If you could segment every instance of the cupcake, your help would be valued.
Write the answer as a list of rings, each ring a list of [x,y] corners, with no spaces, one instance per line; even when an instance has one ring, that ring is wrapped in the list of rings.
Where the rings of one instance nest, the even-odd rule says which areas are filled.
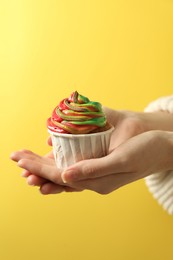
[[[69,98],[63,99],[55,108],[52,113],[52,115],[47,121],[47,127],[52,139],[53,151],[55,159],[56,164],[58,168],[64,169],[73,164],[81,160],[102,157],[108,154],[110,139],[113,128],[107,121],[101,105],[99,102],[90,101],[87,97],[81,95],[76,91],[71,94]]]

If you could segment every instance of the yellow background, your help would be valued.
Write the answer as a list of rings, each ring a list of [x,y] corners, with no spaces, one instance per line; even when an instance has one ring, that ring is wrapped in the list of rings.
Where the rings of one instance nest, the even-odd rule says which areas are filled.
[[[126,109],[140,111],[151,101],[160,96],[172,94],[173,80],[173,0],[147,0],[143,1],[135,0],[0,0],[0,118],[1,126],[0,149],[0,168],[1,172],[0,187],[0,260],[29,260],[33,259],[52,260],[59,259],[96,260],[114,259],[121,260],[129,259],[138,260],[168,260],[173,259],[172,245],[173,237],[173,218],[163,211],[148,191],[143,180],[124,187],[105,197],[89,191],[79,193],[42,196],[37,188],[29,187],[20,176],[21,170],[9,159],[9,155],[12,151],[24,148],[30,149],[40,154],[45,154],[50,150],[45,141],[48,136],[45,124],[47,118],[54,107],[61,99],[68,96],[72,91],[77,90],[82,94],[116,109]]]

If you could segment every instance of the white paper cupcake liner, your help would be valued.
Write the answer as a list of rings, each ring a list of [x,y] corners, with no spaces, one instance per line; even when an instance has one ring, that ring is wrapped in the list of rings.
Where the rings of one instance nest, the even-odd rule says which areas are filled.
[[[85,159],[98,158],[108,155],[111,134],[114,128],[113,127],[106,131],[90,134],[75,135],[73,134],[62,134],[58,133],[48,130],[50,134],[52,139],[53,151],[55,159],[56,164],[58,168],[64,169],[73,164],[77,162]]]

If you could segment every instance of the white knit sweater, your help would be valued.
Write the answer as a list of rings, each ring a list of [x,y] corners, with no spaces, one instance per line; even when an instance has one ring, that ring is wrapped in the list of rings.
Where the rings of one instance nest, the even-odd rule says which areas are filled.
[[[173,170],[169,171],[161,172],[156,173],[146,177],[145,180],[149,190],[153,195],[160,205],[164,206],[163,207],[168,213],[173,215]],[[167,97],[163,97],[156,100],[151,103],[146,107],[144,111],[147,112],[166,111],[170,113],[173,113],[173,96],[169,96]]]

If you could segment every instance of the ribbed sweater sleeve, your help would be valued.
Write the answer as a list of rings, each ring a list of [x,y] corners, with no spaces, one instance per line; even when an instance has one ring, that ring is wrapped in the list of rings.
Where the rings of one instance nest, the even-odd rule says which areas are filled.
[[[169,214],[173,215],[173,170],[169,171],[161,172],[158,172],[153,174],[145,178],[146,184],[149,190],[153,195],[153,196],[158,202]],[[156,100],[152,102],[146,107],[144,111],[147,112],[166,111],[170,113],[173,113],[173,96],[166,96],[168,97],[163,97]]]

